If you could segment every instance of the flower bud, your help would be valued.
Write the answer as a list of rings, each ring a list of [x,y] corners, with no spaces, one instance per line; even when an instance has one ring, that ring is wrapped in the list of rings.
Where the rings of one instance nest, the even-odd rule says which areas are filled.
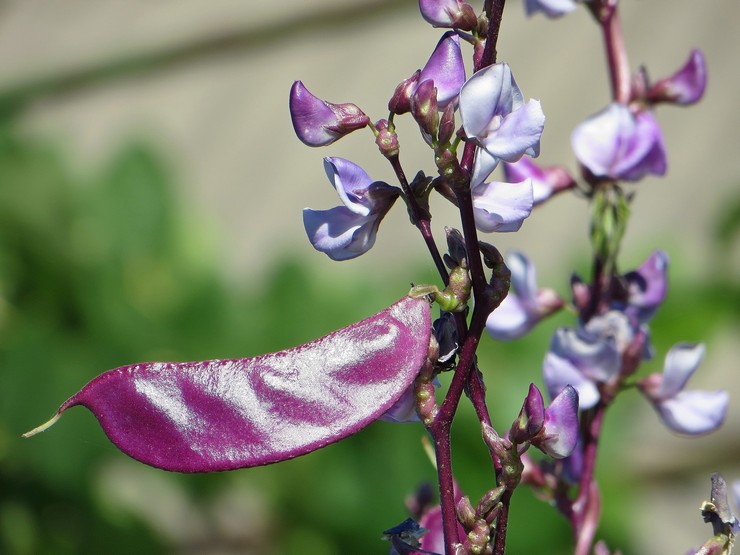
[[[411,97],[415,91],[417,86],[421,70],[417,70],[411,77],[401,82],[396,88],[388,104],[389,111],[396,114],[403,114],[411,111]]]
[[[472,6],[466,2],[459,0],[419,0],[419,6],[421,14],[424,19],[435,27],[455,28],[466,31],[473,30],[477,24],[477,17]]]
[[[466,530],[471,530],[475,524],[476,517],[476,513],[468,497],[464,495],[458,502],[456,506],[456,513],[458,521],[461,523]]]
[[[376,125],[377,136],[375,141],[380,151],[387,159],[398,155],[400,148],[397,135],[394,130],[391,130],[387,120],[383,119],[377,122]]]
[[[296,81],[291,88],[289,104],[292,121],[296,135],[305,144],[309,146],[324,146],[332,143],[355,130],[363,128],[370,122],[369,117],[358,107],[352,103],[335,104],[324,101],[311,94],[306,88],[301,81]]]
[[[411,112],[421,131],[424,139],[427,144],[433,147],[435,142],[437,131],[439,124],[439,115],[437,109],[437,90],[432,80],[426,80],[418,86],[411,99]]]
[[[674,74],[657,82],[648,90],[647,98],[650,103],[667,102],[682,105],[688,105],[698,102],[703,96],[706,86],[707,78],[705,60],[703,54],[700,50],[696,49],[691,51],[688,59],[682,67]]]
[[[510,433],[511,439],[516,443],[523,443],[530,440],[540,431],[544,424],[545,418],[545,412],[544,401],[540,391],[534,384],[530,384],[529,391],[521,409],[519,416],[512,426]]]

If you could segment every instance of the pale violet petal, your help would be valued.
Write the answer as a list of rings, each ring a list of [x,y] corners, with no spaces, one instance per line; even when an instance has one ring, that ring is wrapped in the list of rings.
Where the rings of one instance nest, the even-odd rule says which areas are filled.
[[[416,404],[415,385],[412,383],[397,401],[379,419],[383,421],[399,423],[411,423],[420,421],[416,408]]]
[[[596,176],[609,176],[612,168],[617,160],[624,137],[628,137],[633,134],[636,124],[627,106],[616,103],[612,103],[600,112],[588,118],[576,127],[571,136],[572,147],[577,159]]]
[[[511,273],[511,287],[519,295],[521,302],[531,310],[536,311],[537,307],[537,297],[538,293],[535,267],[531,260],[522,253],[517,251],[506,253],[505,262]]]
[[[303,212],[304,225],[309,239],[315,249],[328,255],[331,259],[339,261],[354,258],[366,252],[374,245],[379,221],[378,216],[360,216],[344,206],[340,206],[327,210],[319,211],[306,208]]]
[[[709,433],[721,426],[724,421],[730,397],[726,391],[682,391],[672,398],[655,404],[655,406],[665,424],[675,432],[688,435],[699,435]]]
[[[459,42],[459,37],[451,31],[444,34],[427,63],[421,72],[418,83],[422,83],[427,80],[432,80],[437,90],[437,100],[439,109],[443,110],[450,102],[456,99],[465,80],[465,69]]]
[[[470,185],[474,188],[483,183],[490,175],[499,163],[499,159],[492,155],[483,148],[478,146],[475,153],[473,170],[472,172]]]
[[[482,137],[489,133],[496,124],[496,117],[510,113],[514,106],[515,101],[521,102],[522,95],[512,77],[508,64],[494,64],[474,74],[463,86],[460,92],[459,108],[463,127],[468,137]]]
[[[590,379],[603,383],[607,382],[618,373],[621,366],[621,357],[614,340],[592,337],[582,332],[580,333],[573,329],[563,327],[556,330],[553,336],[550,349],[558,356],[568,359],[579,371]]]
[[[559,17],[568,13],[576,9],[577,5],[575,0],[525,0],[525,6],[526,14],[530,16],[539,11],[541,11],[551,18]]]
[[[523,336],[532,328],[536,321],[532,321],[532,315],[523,305],[519,297],[514,292],[510,292],[501,303],[488,317],[486,323],[486,330],[493,338],[504,341],[509,340],[516,339]]]
[[[346,207],[356,214],[366,216],[370,215],[371,207],[369,201],[364,197],[373,181],[361,167],[346,159],[335,157],[326,157],[324,161],[324,168],[327,176]]]
[[[555,398],[545,411],[545,421],[543,429],[546,439],[540,444],[540,448],[549,455],[555,458],[564,458],[570,456],[576,447],[579,433],[579,421],[578,417],[579,405],[579,396],[577,390],[569,384]]]
[[[666,399],[677,395],[684,387],[697,368],[703,358],[705,351],[704,344],[695,344],[681,343],[672,347],[666,355],[660,388],[656,392],[656,398],[661,399]]]
[[[515,231],[519,229],[523,221],[530,215],[533,204],[533,197],[531,179],[521,183],[514,183],[494,182],[481,184],[473,188],[472,193],[476,227],[482,232],[507,231]]]
[[[543,368],[543,378],[551,398],[555,398],[567,385],[572,385],[578,392],[580,408],[584,410],[591,408],[599,401],[600,395],[595,383],[588,379],[569,361],[549,351],[545,357]]]
[[[530,100],[522,106],[504,117],[496,131],[488,135],[482,140],[485,148],[491,155],[507,162],[513,162],[518,160],[525,154],[535,157],[539,155],[540,139],[544,128],[545,118],[539,100]]]

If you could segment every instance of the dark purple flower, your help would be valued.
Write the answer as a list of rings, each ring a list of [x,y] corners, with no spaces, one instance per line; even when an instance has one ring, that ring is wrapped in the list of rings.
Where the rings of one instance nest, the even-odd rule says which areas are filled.
[[[627,288],[627,306],[624,310],[633,315],[641,323],[645,323],[651,319],[665,298],[668,284],[667,275],[669,260],[667,253],[661,250],[656,250],[635,270],[623,275]]]
[[[597,178],[633,181],[639,180],[648,174],[663,176],[666,171],[666,155],[661,131],[657,122],[650,111],[641,111],[634,115],[628,106],[617,103],[612,103],[599,113],[590,117],[576,127],[571,137],[573,149],[579,161]]]
[[[377,231],[381,221],[400,194],[400,190],[383,182],[374,182],[361,167],[343,158],[325,158],[324,167],[327,175],[344,205],[327,210],[319,211],[307,208],[303,212],[304,224],[308,237],[315,249],[325,253],[334,260],[345,260],[357,257],[366,252],[374,245]]]
[[[575,181],[565,169],[559,166],[553,166],[542,168],[528,157],[522,157],[519,161],[511,163],[504,163],[503,168],[506,181],[511,182],[521,182],[527,179],[532,180],[534,206],[539,205],[554,195],[575,186]]]
[[[474,29],[477,24],[477,17],[472,6],[463,0],[419,0],[419,6],[421,14],[424,19],[435,27],[455,28],[468,31]]]
[[[524,155],[537,156],[545,119],[539,101],[531,100],[525,103],[521,92],[515,81],[508,64],[498,63],[477,72],[464,84],[460,92],[459,106],[463,127],[469,139],[477,145],[471,185],[475,186],[484,182],[500,161],[515,162]]]
[[[427,81],[432,81],[436,90],[436,101],[438,110],[444,110],[448,104],[456,102],[462,86],[465,81],[465,69],[459,42],[459,38],[455,33],[450,31],[443,35],[423,69],[417,72],[411,77],[398,85],[389,103],[389,111],[399,114],[410,112],[412,98],[421,84]]]
[[[536,272],[534,265],[523,253],[513,252],[506,255],[506,264],[511,272],[511,288],[508,294],[501,303],[489,316],[486,323],[486,330],[493,338],[501,340],[509,340],[521,337],[530,331],[540,320],[558,310],[564,305],[564,300],[551,289],[537,289]]]
[[[335,104],[324,101],[311,94],[306,88],[301,81],[296,81],[291,88],[289,102],[291,117],[296,135],[306,145],[316,147],[331,144],[345,135],[355,130],[363,128],[370,122],[369,117],[355,105],[350,103],[340,104]]]
[[[355,433],[376,419],[392,406],[414,380],[427,356],[431,331],[430,305],[426,299],[405,297],[392,306],[371,317],[299,347],[253,358],[182,363],[144,363],[121,367],[100,375],[62,405],[52,420],[27,434],[32,435],[48,428],[70,407],[81,404],[91,410],[112,442],[131,457],[155,467],[182,472],[209,472],[269,464],[305,454]]]
[[[668,102],[683,105],[688,105],[698,102],[703,96],[707,82],[706,65],[703,53],[697,49],[693,49],[685,63],[676,73],[655,83],[648,91],[647,95],[649,102]]]
[[[638,385],[654,407],[665,424],[675,432],[688,435],[699,435],[709,433],[717,429],[723,423],[726,413],[729,399],[726,391],[684,391],[684,387],[697,368],[704,354],[704,345],[682,343],[672,347],[666,356],[663,374],[653,374],[641,380]]]
[[[532,181],[528,179],[520,183],[493,182],[487,183],[480,183],[472,188],[472,194],[475,222],[477,229],[483,232],[514,232],[519,230],[523,222],[531,213],[533,202]]]
[[[525,6],[526,14],[530,16],[537,12],[541,11],[551,18],[559,17],[568,13],[576,9],[577,5],[575,0],[525,0]]]

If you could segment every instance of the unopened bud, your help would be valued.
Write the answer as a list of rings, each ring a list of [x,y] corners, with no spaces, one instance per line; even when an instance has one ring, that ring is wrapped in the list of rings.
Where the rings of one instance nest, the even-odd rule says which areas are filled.
[[[388,121],[384,119],[377,121],[375,126],[377,132],[376,143],[380,151],[387,159],[398,155],[400,147],[399,148],[398,137],[394,130],[390,130]]]
[[[416,89],[421,70],[417,70],[411,77],[401,82],[396,88],[388,104],[389,111],[396,114],[403,114],[411,111],[411,97]]]
[[[467,532],[474,527],[476,518],[476,513],[468,497],[464,496],[457,502],[456,509],[457,519]]]

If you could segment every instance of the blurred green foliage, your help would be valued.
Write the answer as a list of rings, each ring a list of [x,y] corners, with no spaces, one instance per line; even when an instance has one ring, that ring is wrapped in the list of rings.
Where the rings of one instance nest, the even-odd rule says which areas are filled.
[[[170,174],[151,148],[137,143],[125,148],[94,177],[77,175],[56,148],[38,141],[22,140],[8,130],[0,132],[0,554],[254,553],[261,554],[364,554],[388,552],[379,534],[407,517],[402,501],[423,481],[433,481],[435,474],[421,447],[422,430],[419,426],[376,423],[352,438],[304,457],[268,467],[210,475],[176,475],[146,467],[128,459],[109,443],[89,413],[73,409],[52,430],[29,441],[19,435],[48,418],[62,401],[100,372],[129,362],[149,360],[187,360],[248,356],[302,343],[380,310],[405,293],[406,284],[358,283],[319,275],[287,255],[258,290],[229,286],[214,263],[201,221],[181,206]],[[491,373],[489,398],[494,420],[504,426],[515,417],[530,381],[539,381],[541,359],[553,327],[569,322],[566,314],[535,331],[529,340],[503,345],[485,341],[480,351],[481,366]],[[524,489],[514,497],[509,542],[511,554],[543,553],[543,538],[548,538],[547,552],[554,555],[570,552],[569,528],[557,512]],[[727,294],[738,300],[738,289],[726,284],[701,288],[686,285],[692,304],[668,305],[659,318],[663,327],[682,320],[680,334],[693,325],[692,339],[706,336],[708,327],[738,316],[727,308]],[[490,470],[472,410],[464,403],[454,430],[454,457],[462,490],[474,497],[492,487]],[[601,473],[610,509],[602,534],[629,553],[627,522],[631,491],[618,474]],[[619,462],[620,429],[610,429],[602,460]],[[670,311],[694,314],[689,324]],[[418,276],[430,276],[430,268],[419,266]],[[668,344],[669,330],[658,341]]]

